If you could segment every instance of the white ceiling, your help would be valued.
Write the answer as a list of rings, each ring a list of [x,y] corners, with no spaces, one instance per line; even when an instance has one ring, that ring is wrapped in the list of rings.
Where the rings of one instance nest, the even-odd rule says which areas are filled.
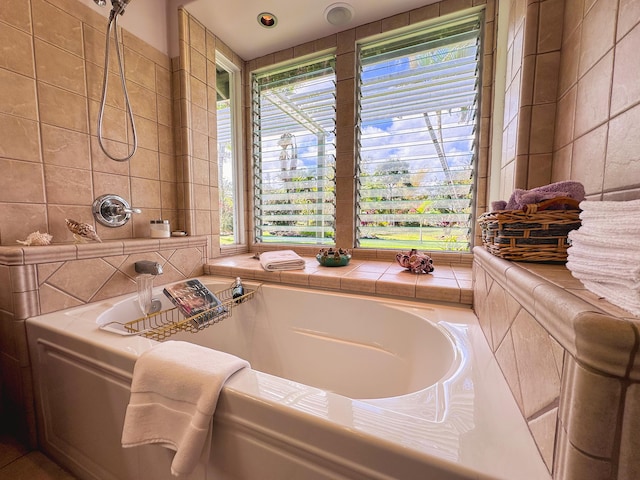
[[[439,0],[344,0],[354,8],[354,15],[350,23],[340,27],[331,26],[324,18],[324,13],[327,7],[335,3],[342,3],[343,0],[217,0],[187,0],[183,4],[186,9],[244,60],[251,60],[260,56],[294,46],[363,24],[422,6],[434,3]],[[268,12],[277,16],[278,22],[276,28],[266,29],[258,24],[257,17],[262,12]]]

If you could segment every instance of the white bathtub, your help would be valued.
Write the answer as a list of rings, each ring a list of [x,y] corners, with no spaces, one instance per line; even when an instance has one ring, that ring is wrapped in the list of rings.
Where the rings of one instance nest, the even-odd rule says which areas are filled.
[[[170,338],[191,341],[243,357],[253,366],[232,376],[223,389],[214,418],[214,431],[210,461],[191,475],[190,479],[261,479],[272,480],[359,479],[546,479],[550,477],[470,309],[315,291],[288,287],[247,283],[258,291],[253,299],[234,308],[233,316],[196,334],[180,333]],[[40,447],[82,479],[119,480],[169,480],[172,452],[157,446],[121,449],[120,438],[135,359],[156,342],[139,336],[124,336],[97,328],[113,318],[132,320],[137,313],[133,295],[28,319],[27,328],[36,395]],[[201,280],[215,291],[229,286],[229,280],[203,276]]]

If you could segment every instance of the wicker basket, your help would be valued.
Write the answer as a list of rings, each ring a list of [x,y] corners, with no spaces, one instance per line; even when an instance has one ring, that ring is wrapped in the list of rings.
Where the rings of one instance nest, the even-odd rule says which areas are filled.
[[[579,217],[580,212],[577,201],[567,197],[561,197],[534,204],[528,205],[522,210],[505,210],[483,213],[478,219],[482,232],[482,241],[484,246],[491,254],[508,260],[545,263],[566,262],[568,245],[567,238],[569,231],[579,228],[581,224]],[[548,207],[555,204],[566,204],[576,209],[566,210],[547,210]]]

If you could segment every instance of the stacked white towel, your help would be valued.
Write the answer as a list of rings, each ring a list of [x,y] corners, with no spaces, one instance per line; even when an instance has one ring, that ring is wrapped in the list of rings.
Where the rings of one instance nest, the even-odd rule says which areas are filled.
[[[585,201],[580,203],[582,226],[568,233],[571,245],[568,251],[567,268],[571,271],[573,276],[579,279],[587,289],[610,302],[640,317],[640,200],[619,202],[613,201]]]
[[[129,404],[126,411],[122,439],[123,448],[149,444],[158,444],[175,451],[170,472],[176,476],[191,473],[200,462],[207,462],[209,453],[214,412],[222,386],[233,373],[250,365],[246,361],[232,355],[182,341],[169,341],[157,345],[141,355],[135,364]]]
[[[267,271],[301,270],[305,268],[305,260],[292,250],[280,250],[278,251],[274,251],[264,252],[260,254],[260,262],[263,268]]]

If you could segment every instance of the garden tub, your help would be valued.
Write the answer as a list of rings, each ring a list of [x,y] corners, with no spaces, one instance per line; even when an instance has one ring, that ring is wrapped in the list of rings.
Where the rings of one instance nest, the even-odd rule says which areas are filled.
[[[521,480],[551,478],[471,310],[461,307],[311,290],[286,286],[245,282],[245,288],[256,291],[251,299],[233,306],[232,316],[195,333],[180,332],[169,338],[188,341],[243,357],[252,365],[232,375],[222,390],[214,418],[209,463],[200,465],[188,479],[442,479],[517,478]],[[36,399],[40,448],[81,479],[120,480],[169,480],[173,451],[154,445],[123,449],[120,442],[134,364],[139,355],[157,343],[140,335],[126,335],[110,322],[134,320],[138,313],[135,295],[127,295],[26,320]],[[207,276],[198,278],[215,292],[230,287],[232,280]],[[169,305],[158,286],[153,295]]]

